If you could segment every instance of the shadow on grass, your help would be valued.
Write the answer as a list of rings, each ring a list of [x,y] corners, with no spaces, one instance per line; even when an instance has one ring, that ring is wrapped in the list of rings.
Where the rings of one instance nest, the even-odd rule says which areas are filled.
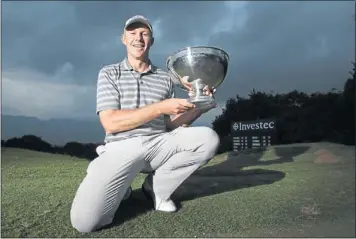
[[[271,184],[284,178],[286,174],[280,171],[261,169],[243,169],[246,167],[253,166],[277,164],[293,162],[295,157],[307,151],[309,147],[302,146],[292,147],[289,146],[285,147],[274,147],[275,154],[267,158],[270,160],[264,161],[261,160],[264,156],[265,151],[256,149],[240,153],[229,153],[227,159],[222,162],[215,165],[204,167],[198,170],[185,181],[175,192],[171,198],[176,202],[178,207],[181,207],[180,202],[217,194],[260,185]],[[126,221],[152,210],[153,206],[152,202],[147,200],[140,189],[133,191],[130,200],[123,202],[117,212],[111,227],[119,225]]]
[[[179,187],[174,194],[173,197],[177,202],[190,200],[201,197],[208,196],[235,190],[245,188],[263,185],[267,184],[271,184],[284,178],[286,173],[280,171],[263,169],[243,169],[252,166],[262,166],[276,164],[288,163],[293,162],[295,157],[307,151],[309,147],[301,146],[297,147],[274,147],[274,154],[270,156],[265,156],[265,150],[257,149],[239,153],[229,153],[226,160],[219,164],[208,166],[198,170]],[[261,159],[267,159],[266,161],[262,161]]]

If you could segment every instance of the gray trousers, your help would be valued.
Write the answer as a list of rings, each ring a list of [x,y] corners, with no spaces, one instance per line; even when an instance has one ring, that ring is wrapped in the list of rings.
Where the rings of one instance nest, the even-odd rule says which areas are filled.
[[[111,223],[116,212],[127,190],[138,173],[143,172],[149,173],[154,172],[149,177],[154,193],[162,199],[168,199],[175,190],[196,170],[201,166],[205,165],[215,154],[219,144],[219,137],[213,130],[207,127],[179,127],[173,131],[153,136],[141,136],[106,144],[106,151],[91,162],[88,167],[86,176],[81,183],[75,195],[70,213],[70,217],[72,225],[75,229],[81,232],[90,232],[98,229]]]

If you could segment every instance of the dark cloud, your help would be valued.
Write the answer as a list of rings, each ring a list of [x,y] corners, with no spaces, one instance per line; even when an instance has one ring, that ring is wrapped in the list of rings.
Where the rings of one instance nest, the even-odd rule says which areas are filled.
[[[229,75],[220,90],[219,98],[224,99],[226,95],[233,96],[238,93],[244,95],[252,89],[273,91],[277,92],[297,89],[307,91],[327,91],[334,87],[340,88],[345,81],[355,54],[355,23],[352,17],[354,11],[350,2],[306,2],[251,2],[245,7],[248,15],[244,28],[236,32],[225,32],[211,38],[210,44],[223,46],[229,53],[231,57]]]
[[[155,45],[152,51],[164,52],[164,43],[177,44],[175,49],[189,44],[190,38],[208,34],[213,22],[222,17],[216,13],[223,9],[223,5],[212,2],[205,3],[193,2],[188,5],[180,2],[94,2],[87,2],[32,3],[14,2],[7,2],[3,7],[5,13],[3,26],[5,38],[4,45],[8,46],[4,51],[4,68],[23,65],[49,73],[53,73],[66,62],[70,62],[75,67],[76,79],[86,81],[87,77],[94,74],[101,65],[120,60],[124,57],[124,49],[119,40],[120,35],[125,21],[130,17],[137,14],[143,14],[153,22],[158,21],[162,22],[156,32],[163,36],[163,40],[157,39],[157,46]],[[195,13],[201,12],[198,17],[194,14],[187,14],[187,11]],[[53,13],[53,15],[42,13],[46,11]],[[63,18],[58,21],[58,14]],[[172,51],[166,50],[167,54]]]
[[[355,59],[355,37],[354,2],[312,2],[308,1],[284,2],[244,2],[156,1],[152,2],[144,1],[112,1],[100,2],[88,1],[64,2],[60,1],[36,2],[9,2],[2,4],[2,50],[3,71],[26,68],[50,76],[57,75],[61,77],[49,77],[47,81],[95,86],[98,70],[104,65],[120,61],[125,57],[125,50],[120,41],[123,25],[128,18],[134,15],[141,14],[149,18],[155,26],[156,42],[152,49],[151,59],[160,67],[164,69],[167,56],[182,47],[207,44],[222,48],[228,52],[231,58],[228,76],[217,93],[217,99],[222,103],[228,98],[240,94],[245,95],[253,88],[270,91],[286,91],[295,89],[309,91],[324,91],[336,87],[341,88],[351,68],[350,62]],[[76,103],[75,110],[82,110],[84,115],[90,115],[94,108],[95,96],[89,94]],[[179,93],[182,97],[187,94]]]

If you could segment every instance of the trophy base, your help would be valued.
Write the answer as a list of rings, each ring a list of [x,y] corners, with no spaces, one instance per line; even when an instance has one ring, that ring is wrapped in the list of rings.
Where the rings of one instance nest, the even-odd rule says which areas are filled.
[[[198,109],[203,110],[210,109],[216,106],[217,104],[213,97],[209,96],[197,96],[195,97],[189,98],[188,101],[194,104]]]

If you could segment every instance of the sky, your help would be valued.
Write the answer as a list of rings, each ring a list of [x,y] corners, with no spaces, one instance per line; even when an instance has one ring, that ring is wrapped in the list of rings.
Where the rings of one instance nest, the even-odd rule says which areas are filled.
[[[120,39],[125,21],[133,15],[143,15],[151,21],[154,29],[155,42],[150,53],[150,58],[155,65],[166,70],[165,61],[168,56],[183,47],[199,45],[219,47],[226,51],[230,57],[227,76],[215,95],[220,107],[208,112],[195,122],[208,125],[221,111],[227,100],[237,95],[246,96],[253,89],[262,91],[283,93],[293,90],[300,90],[305,92],[328,91],[333,88],[342,89],[352,67],[351,62],[355,60],[355,4],[351,1],[319,1],[279,2],[207,1],[149,1],[141,2],[109,1],[105,2],[89,1],[20,1],[6,2],[2,1],[2,114],[33,116],[41,119],[56,118],[95,118],[96,84],[99,69],[105,65],[123,61],[126,53]],[[189,97],[182,91],[179,96],[183,98]]]

